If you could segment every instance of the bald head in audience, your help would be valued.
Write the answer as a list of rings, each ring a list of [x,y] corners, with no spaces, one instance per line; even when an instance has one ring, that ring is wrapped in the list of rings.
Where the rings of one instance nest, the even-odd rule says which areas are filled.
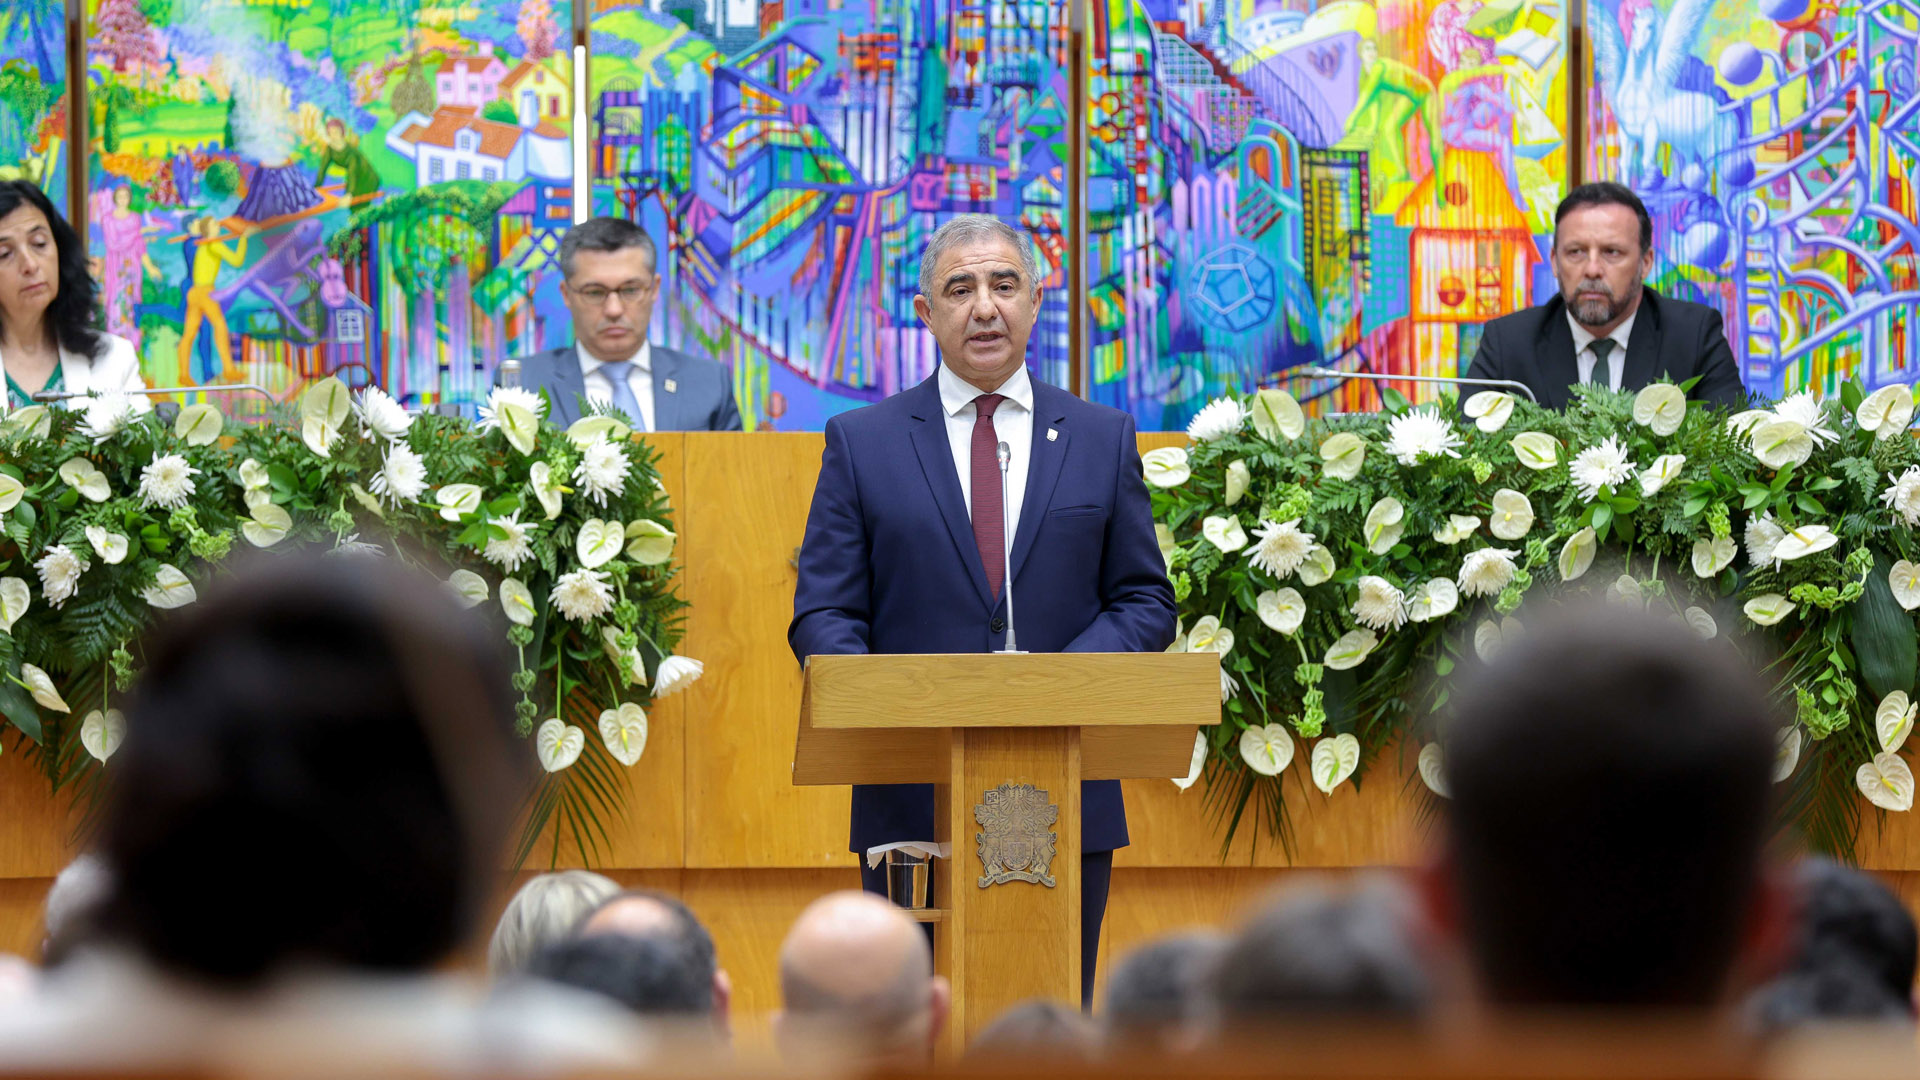
[[[918,924],[901,909],[882,898],[856,891],[836,892],[814,902],[800,915],[783,943],[780,956],[783,1008],[774,1025],[782,1051],[792,1060],[803,1060],[823,1050],[836,1051],[868,1062],[910,1065],[926,1062],[944,1026],[951,994],[945,978],[934,975],[926,936]]]

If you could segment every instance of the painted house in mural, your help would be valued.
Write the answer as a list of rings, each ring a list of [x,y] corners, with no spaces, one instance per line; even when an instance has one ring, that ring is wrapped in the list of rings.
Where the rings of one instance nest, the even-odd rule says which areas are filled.
[[[385,144],[397,154],[415,163],[418,187],[456,180],[477,180],[497,182],[518,182],[529,178],[565,182],[571,176],[571,149],[566,130],[544,119],[531,129],[481,118],[471,106],[441,106],[431,118],[416,112],[401,118],[388,133]]]
[[[1412,347],[1418,368],[1404,366],[1404,354],[1387,368],[1394,371],[1435,370],[1449,373],[1466,368],[1459,328],[1464,324],[1474,326],[1529,306],[1534,268],[1541,260],[1527,216],[1512,202],[1501,168],[1489,154],[1449,148],[1439,170],[1422,179],[1395,215],[1395,225],[1411,230],[1409,258]]]
[[[551,70],[545,61],[522,60],[499,84],[499,95],[514,107],[522,127],[535,127],[542,119],[562,123],[569,117],[570,89],[565,80]]]
[[[510,74],[505,64],[494,52],[493,44],[482,42],[475,55],[449,56],[442,61],[435,78],[437,101],[442,106],[463,106],[478,109],[499,97],[501,82]]]

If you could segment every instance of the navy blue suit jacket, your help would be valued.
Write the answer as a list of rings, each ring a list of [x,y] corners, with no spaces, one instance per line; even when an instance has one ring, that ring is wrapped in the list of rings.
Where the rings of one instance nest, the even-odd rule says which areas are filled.
[[[650,357],[655,431],[739,431],[744,428],[735,403],[729,371],[718,362],[653,344]],[[549,419],[563,429],[580,418],[585,389],[576,346],[570,345],[521,357],[521,386],[534,392],[547,391],[550,402]]]
[[[821,470],[801,549],[790,642],[797,659],[819,654],[977,653],[1000,649],[1004,642],[1004,600],[991,597],[950,448],[936,376],[891,398],[829,419]],[[1157,544],[1131,416],[1034,380],[1033,457],[1011,554],[1019,647],[1030,652],[1132,652],[1164,650],[1175,636],[1174,597]],[[932,785],[855,786],[850,846],[857,853],[877,844],[934,837]],[[1095,781],[1083,784],[1082,850],[1105,852],[1128,844],[1119,782]]]

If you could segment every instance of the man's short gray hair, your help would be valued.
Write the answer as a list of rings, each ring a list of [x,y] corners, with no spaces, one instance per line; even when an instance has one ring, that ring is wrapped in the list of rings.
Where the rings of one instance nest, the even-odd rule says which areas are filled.
[[[658,269],[657,248],[647,232],[639,225],[622,219],[607,217],[596,217],[569,228],[562,238],[557,257],[564,278],[571,279],[576,255],[582,251],[609,253],[635,248],[645,251],[651,269]]]
[[[584,869],[541,874],[525,882],[506,907],[491,939],[488,956],[488,970],[496,977],[517,973],[544,947],[568,938],[592,911],[621,889],[615,881]]]
[[[928,243],[920,263],[918,285],[920,293],[930,298],[935,295],[934,267],[949,248],[995,239],[1010,243],[1019,252],[1026,284],[1036,293],[1041,286],[1042,272],[1037,251],[1029,234],[991,215],[975,213],[964,213],[955,216],[936,229]]]

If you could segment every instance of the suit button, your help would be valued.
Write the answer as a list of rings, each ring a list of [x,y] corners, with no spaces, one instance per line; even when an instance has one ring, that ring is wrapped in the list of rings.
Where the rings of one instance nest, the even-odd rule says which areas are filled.
[[[991,620],[989,627],[990,631],[996,634],[1004,632],[1006,625],[1004,619],[996,617]]]

